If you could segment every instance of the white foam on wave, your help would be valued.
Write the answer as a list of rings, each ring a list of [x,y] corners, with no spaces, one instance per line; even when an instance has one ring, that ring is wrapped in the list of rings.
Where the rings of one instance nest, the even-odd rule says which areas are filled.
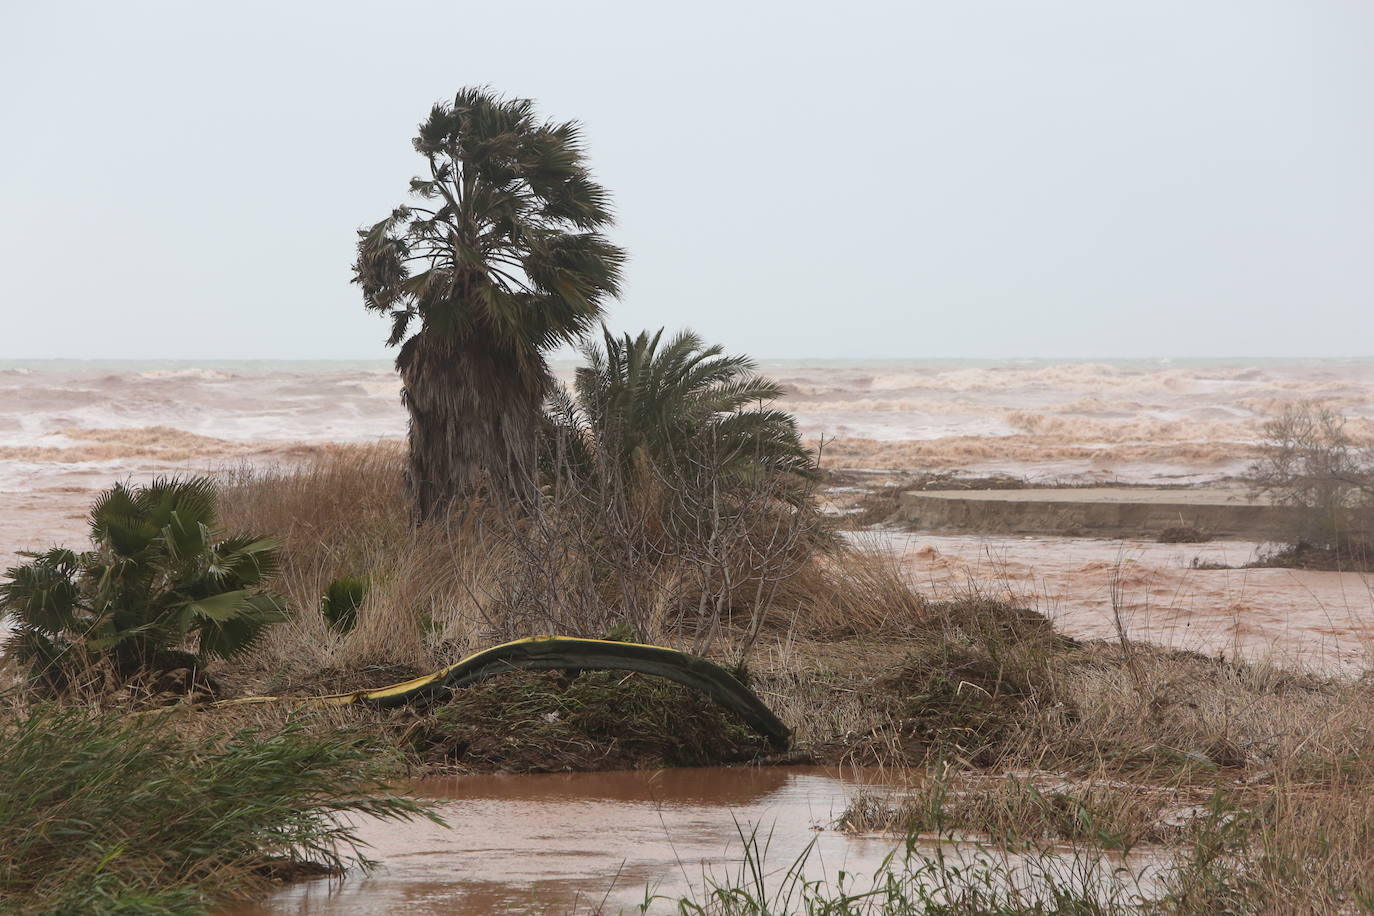
[[[224,370],[204,368],[183,368],[179,369],[158,369],[141,371],[136,374],[139,378],[156,380],[169,379],[193,379],[218,381],[229,380],[237,377],[234,373]]]
[[[1363,423],[1374,417],[1374,361],[1054,362],[1027,360],[1001,363],[793,361],[761,364],[761,371],[782,381],[788,392],[779,405],[794,412],[806,437],[852,439],[851,458],[877,466],[1050,465],[1092,470],[1148,467],[1163,473],[1199,473],[1242,462],[1266,418],[1296,401],[1313,397],[1333,404]],[[260,365],[176,364],[5,366],[0,412],[0,461],[74,463],[116,460],[147,461],[185,453],[192,461],[286,443],[361,442],[405,436],[406,422],[397,375],[383,363],[313,363]],[[556,364],[558,379],[570,382],[575,365]]]

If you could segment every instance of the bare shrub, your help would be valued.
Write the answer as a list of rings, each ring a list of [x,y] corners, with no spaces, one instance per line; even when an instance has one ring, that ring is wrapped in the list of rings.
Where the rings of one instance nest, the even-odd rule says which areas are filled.
[[[1175,544],[1205,543],[1212,540],[1212,534],[1193,526],[1181,525],[1166,528],[1159,532],[1155,540],[1160,543]]]
[[[510,633],[537,629],[598,635],[619,627],[639,638],[666,637],[699,653],[707,652],[727,626],[748,634],[736,647],[741,658],[770,619],[781,587],[804,569],[817,548],[833,544],[833,536],[810,495],[809,482],[795,476],[766,473],[740,475],[737,457],[703,450],[667,465],[643,461],[626,467],[616,449],[599,440],[576,461],[554,463],[543,485],[544,496],[533,510],[501,503],[485,506],[483,533],[520,558],[512,581],[504,584],[503,596],[491,596]]]
[[[1249,468],[1248,480],[1255,493],[1269,496],[1279,504],[1298,508],[1289,538],[1291,543],[1303,543],[1326,549],[1339,549],[1367,537],[1374,526],[1374,441],[1350,432],[1348,420],[1336,410],[1311,401],[1290,406],[1264,425],[1260,459]]]

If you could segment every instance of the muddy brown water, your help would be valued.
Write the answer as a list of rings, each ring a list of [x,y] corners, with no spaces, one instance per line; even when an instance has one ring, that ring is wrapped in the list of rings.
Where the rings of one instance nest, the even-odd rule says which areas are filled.
[[[698,896],[711,883],[741,876],[745,835],[756,835],[772,894],[791,865],[811,847],[805,877],[832,885],[842,870],[864,887],[901,841],[890,836],[846,835],[832,826],[857,793],[896,793],[912,776],[872,770],[780,767],[776,768],[710,768],[564,774],[480,775],[422,780],[409,785],[414,792],[437,800],[449,829],[425,822],[393,823],[362,819],[357,827],[381,866],[369,875],[353,872],[341,879],[313,879],[284,887],[261,901],[224,910],[221,916],[409,914],[635,913],[653,896],[650,913],[675,912],[677,897]],[[1154,860],[1147,856],[1127,859],[1104,857],[1092,867],[1115,874],[1124,863],[1147,878]]]
[[[956,598],[975,592],[1025,605],[1048,615],[1059,632],[1081,639],[1116,639],[1118,622],[1132,639],[1205,653],[1331,672],[1361,673],[1374,657],[1374,574],[1274,568],[1195,568],[1201,566],[1241,567],[1262,552],[1266,545],[1244,541],[1216,541],[1200,544],[1164,544],[1146,541],[1038,536],[989,537],[886,530],[852,533],[850,538],[861,547],[890,552],[918,591],[932,598]]]
[[[812,870],[821,875],[840,869],[872,873],[897,843],[891,838],[845,836],[831,827],[856,792],[888,786],[882,773],[804,767],[772,768],[751,767],[562,774],[480,775],[418,780],[409,788],[437,800],[450,829],[424,823],[359,822],[359,831],[382,866],[370,875],[351,874],[341,880],[317,879],[288,886],[259,903],[226,911],[226,916],[262,916],[266,914],[424,914],[593,911],[603,904],[605,912],[632,911],[650,894],[679,895],[703,886],[704,876],[735,874],[742,851],[741,833],[757,827],[771,866],[785,868],[815,839]]]

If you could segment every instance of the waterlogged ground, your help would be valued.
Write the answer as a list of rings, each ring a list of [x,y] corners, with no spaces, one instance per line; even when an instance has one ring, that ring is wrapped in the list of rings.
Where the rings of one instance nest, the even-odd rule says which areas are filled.
[[[440,810],[452,826],[366,822],[360,828],[383,867],[371,875],[316,880],[289,886],[258,904],[226,910],[224,916],[410,914],[489,914],[517,912],[636,912],[646,899],[658,895],[649,912],[674,912],[676,897],[701,892],[712,879],[739,878],[744,843],[740,835],[757,829],[769,874],[768,887],[776,891],[790,865],[814,843],[806,868],[807,879],[835,881],[841,872],[870,877],[900,844],[893,837],[845,835],[832,826],[857,792],[900,792],[890,777],[876,771],[791,768],[712,768],[600,773],[465,776],[416,782],[415,791],[443,800]],[[1101,856],[1099,877],[1121,867],[1148,877],[1158,862],[1144,854],[1128,860]],[[981,854],[975,845],[949,848],[952,856]]]
[[[1265,545],[1239,541],[1180,544],[1084,538],[948,535],[894,531],[864,531],[850,535],[857,544],[889,552],[918,590],[933,598],[957,597],[973,591],[1023,604],[1050,616],[1059,631],[1078,638],[1117,638],[1117,610],[1128,637],[1157,644],[1254,661],[1268,660],[1328,671],[1364,666],[1374,645],[1374,576],[1362,573],[1266,568],[1196,568],[1209,566],[1238,567],[1257,558]]]

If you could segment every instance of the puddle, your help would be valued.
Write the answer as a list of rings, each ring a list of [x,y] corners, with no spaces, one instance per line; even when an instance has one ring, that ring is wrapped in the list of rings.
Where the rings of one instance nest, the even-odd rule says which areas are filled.
[[[417,781],[413,791],[443,800],[441,810],[451,830],[426,823],[393,824],[365,820],[359,828],[382,867],[368,877],[351,874],[340,880],[319,879],[290,885],[258,903],[224,911],[225,916],[263,916],[267,914],[477,914],[537,912],[635,912],[648,893],[675,897],[703,887],[706,876],[738,875],[743,849],[740,833],[758,827],[760,844],[768,843],[766,862],[776,879],[814,842],[807,878],[835,880],[840,870],[866,877],[881,868],[884,858],[901,844],[891,836],[847,836],[829,828],[857,792],[891,791],[892,779],[879,772],[795,767],[791,768],[708,768],[600,773],[467,776]],[[669,901],[660,901],[651,912],[672,911]]]
[[[256,906],[233,909],[234,916],[253,914],[500,913],[541,905],[557,913],[576,906],[591,910],[603,900],[609,913],[644,902],[646,886],[666,895],[700,885],[704,867],[735,862],[743,849],[738,829],[771,831],[770,862],[791,862],[815,838],[817,863],[826,869],[875,870],[896,843],[890,838],[850,838],[828,829],[857,791],[882,782],[877,775],[846,778],[821,768],[696,768],[666,770],[563,774],[477,775],[416,781],[413,791],[444,800],[441,809],[452,830],[425,823],[394,824],[366,821],[360,831],[384,866],[369,876],[314,880],[287,887]]]

